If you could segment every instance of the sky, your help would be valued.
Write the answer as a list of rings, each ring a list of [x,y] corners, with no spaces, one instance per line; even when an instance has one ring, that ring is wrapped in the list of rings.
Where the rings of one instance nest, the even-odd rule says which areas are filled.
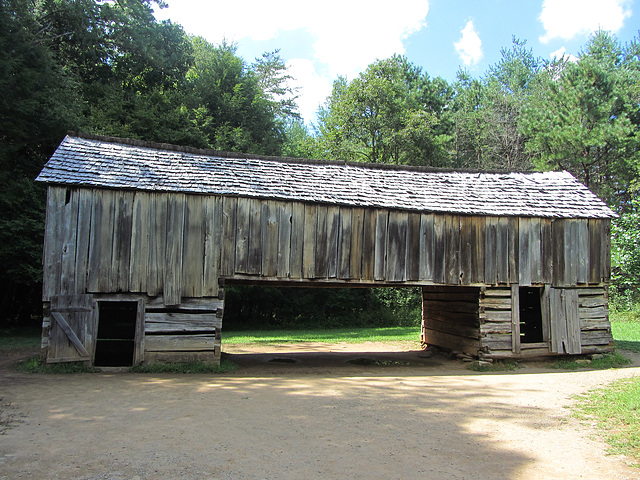
[[[298,87],[298,102],[300,113],[307,124],[313,124],[318,108],[331,93],[333,81],[340,75],[352,80],[371,63],[399,53],[432,77],[441,77],[450,82],[455,81],[458,70],[465,69],[474,77],[479,77],[500,60],[500,49],[510,47],[513,37],[524,40],[535,55],[546,59],[562,55],[577,56],[591,34],[599,28],[613,33],[624,43],[638,37],[640,26],[640,0],[324,0],[320,2],[305,0],[165,0],[169,7],[155,12],[157,20],[168,19],[183,26],[185,33],[202,36],[212,43],[219,44],[224,40],[238,44],[237,54],[250,64],[263,53],[278,50],[295,80],[292,86]]]

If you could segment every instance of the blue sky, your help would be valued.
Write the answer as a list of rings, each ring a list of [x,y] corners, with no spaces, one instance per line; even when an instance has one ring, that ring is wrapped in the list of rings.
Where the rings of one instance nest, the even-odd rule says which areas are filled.
[[[459,69],[464,68],[477,77],[483,75],[489,66],[499,61],[501,48],[510,46],[513,36],[526,41],[535,54],[546,59],[558,54],[577,55],[592,33],[599,28],[613,32],[624,43],[638,36],[640,25],[639,0],[326,0],[319,2],[304,0],[238,0],[234,2],[215,0],[168,0],[168,8],[155,12],[158,19],[169,19],[182,25],[187,33],[202,36],[216,45],[224,39],[238,43],[238,54],[250,63],[264,52],[279,49],[299,90],[298,102],[302,116],[308,123],[313,122],[316,110],[331,92],[332,83],[339,74],[352,80],[373,61],[401,53],[432,77],[440,76],[453,82]]]

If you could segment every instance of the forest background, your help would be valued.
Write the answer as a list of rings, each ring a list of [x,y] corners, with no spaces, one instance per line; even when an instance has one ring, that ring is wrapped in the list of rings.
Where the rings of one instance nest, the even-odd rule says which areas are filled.
[[[33,181],[68,130],[230,151],[271,155],[484,170],[568,170],[619,214],[612,227],[612,306],[619,309],[640,309],[640,44],[637,37],[625,45],[605,30],[594,33],[576,58],[543,60],[534,56],[524,40],[516,38],[501,51],[501,59],[477,79],[462,69],[454,82],[432,77],[405,57],[395,56],[376,61],[354,79],[338,78],[312,126],[301,121],[285,64],[276,50],[249,61],[238,56],[232,43],[212,44],[200,37],[188,35],[180,25],[154,19],[153,10],[163,4],[154,0],[0,0],[0,243],[0,326],[40,322],[45,188]],[[295,289],[245,287],[229,289],[224,325],[243,328],[411,325],[419,322],[420,294],[414,289]]]

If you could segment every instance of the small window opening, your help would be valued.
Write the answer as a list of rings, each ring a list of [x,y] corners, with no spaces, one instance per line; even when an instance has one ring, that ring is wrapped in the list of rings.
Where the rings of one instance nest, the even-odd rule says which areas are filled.
[[[98,302],[99,312],[98,330],[94,364],[98,366],[131,366],[133,362],[137,313],[137,302]]]
[[[536,343],[543,342],[542,316],[541,303],[541,289],[534,287],[519,287],[519,294],[520,316],[520,339],[521,343]]]

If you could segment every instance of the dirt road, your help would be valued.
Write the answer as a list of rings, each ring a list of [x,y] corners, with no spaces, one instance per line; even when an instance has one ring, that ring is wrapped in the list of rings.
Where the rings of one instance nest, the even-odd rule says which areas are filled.
[[[467,371],[462,363],[439,356],[420,358],[417,352],[390,352],[403,346],[332,346],[318,344],[301,347],[281,347],[268,354],[256,352],[256,347],[237,347],[233,356],[242,366],[237,372],[223,375],[148,375],[106,372],[80,375],[23,375],[4,369],[0,375],[0,397],[4,415],[13,414],[18,422],[0,437],[0,479],[301,479],[637,479],[640,470],[627,467],[621,458],[605,455],[605,446],[590,427],[570,417],[566,408],[572,401],[571,396],[620,378],[640,374],[640,359],[636,356],[632,367],[617,370],[565,372],[529,366],[514,373],[487,374]],[[347,359],[383,359],[382,365],[353,365]]]

